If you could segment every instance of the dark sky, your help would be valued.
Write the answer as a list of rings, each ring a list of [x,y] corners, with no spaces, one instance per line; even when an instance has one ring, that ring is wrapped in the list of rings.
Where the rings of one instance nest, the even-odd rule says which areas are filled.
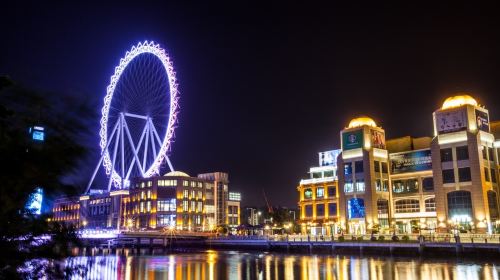
[[[143,40],[155,40],[167,49],[174,61],[181,92],[181,115],[171,158],[175,168],[192,174],[214,171],[224,171],[230,174],[230,189],[242,191],[244,205],[262,205],[264,188],[272,205],[295,206],[297,199],[296,186],[300,178],[305,177],[309,167],[317,164],[317,152],[339,147],[339,131],[356,115],[369,115],[386,130],[388,138],[410,135],[417,136],[430,136],[432,132],[431,113],[440,106],[446,97],[456,91],[469,91],[490,110],[490,119],[500,119],[500,19],[497,7],[448,5],[416,6],[306,6],[234,4],[175,5],[156,3],[77,5],[66,2],[39,1],[39,6],[31,6],[25,3],[16,7],[2,6],[0,21],[0,74],[6,74],[27,86],[48,92],[72,94],[93,102],[98,113],[110,78],[120,59],[131,46]],[[87,143],[91,147],[89,165],[81,167],[81,180],[87,180],[97,160],[99,117],[89,123],[96,135]]]

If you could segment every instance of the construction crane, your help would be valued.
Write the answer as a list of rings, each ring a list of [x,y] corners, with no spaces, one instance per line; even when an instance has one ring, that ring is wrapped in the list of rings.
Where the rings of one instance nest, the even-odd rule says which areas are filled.
[[[271,205],[270,205],[265,192],[264,189],[262,189],[263,195],[265,199],[266,204],[268,208],[268,212],[271,214],[273,213],[273,209]]]

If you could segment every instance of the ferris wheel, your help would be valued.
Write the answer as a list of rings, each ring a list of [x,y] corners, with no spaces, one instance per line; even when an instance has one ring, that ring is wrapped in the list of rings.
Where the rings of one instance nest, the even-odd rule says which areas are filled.
[[[144,41],[131,48],[120,61],[119,65],[116,67],[106,91],[100,124],[100,140],[101,156],[85,192],[89,191],[99,169],[102,165],[109,178],[107,189],[111,190],[112,186],[117,189],[128,188],[131,178],[138,177],[149,177],[159,173],[161,164],[166,161],[171,171],[174,170],[167,154],[173,141],[179,107],[179,99],[178,86],[172,62],[165,50],[153,42]]]

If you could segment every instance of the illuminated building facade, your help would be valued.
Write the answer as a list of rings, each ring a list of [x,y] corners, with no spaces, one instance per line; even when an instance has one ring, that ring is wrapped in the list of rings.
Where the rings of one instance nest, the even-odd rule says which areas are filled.
[[[462,94],[446,99],[442,107],[433,112],[434,136],[417,138],[407,137],[385,140],[385,131],[370,118],[364,117],[353,119],[346,128],[340,132],[341,150],[337,160],[337,176],[327,183],[338,186],[338,219],[334,221],[336,229],[355,234],[363,234],[371,232],[394,232],[405,233],[462,231],[471,232],[498,232],[499,226],[498,188],[499,174],[500,122],[489,122],[489,110],[480,105],[470,96]],[[303,180],[298,188],[303,232],[314,234],[328,234],[323,225],[327,214],[323,206],[317,207],[318,195],[318,184],[313,180],[324,180],[318,175],[311,175],[311,179]]]
[[[433,113],[434,137],[431,144],[434,176],[434,181],[436,185],[436,204],[439,229],[452,228],[471,230],[478,232],[491,232],[499,219],[498,198],[498,143],[500,143],[491,132],[488,110],[481,106],[471,97],[467,95],[461,95],[446,99],[442,107]]]
[[[228,193],[228,177],[226,173],[219,172],[199,175],[198,177],[190,177],[186,172],[174,171],[161,176],[146,178],[136,178],[132,180],[129,189],[115,190],[110,192],[96,190],[92,190],[87,194],[74,198],[61,198],[55,201],[51,220],[71,223],[81,228],[126,230],[174,228],[181,231],[207,231],[214,230],[216,226],[226,224],[236,227],[240,224],[240,207],[241,193]],[[217,204],[217,184],[219,184],[222,192],[219,196],[222,201]],[[217,223],[217,214],[222,212],[223,222]],[[217,209],[217,205],[224,205],[224,209]]]
[[[215,227],[214,223],[215,219],[213,211],[206,211],[214,207],[214,201],[213,197],[214,189],[213,183],[197,177],[191,177],[185,173],[177,171],[173,171],[162,176],[147,178],[139,178],[133,181],[130,190],[130,202],[127,207],[126,214],[127,223],[132,225],[135,229],[153,229],[157,228],[172,227],[184,231],[206,231]]]
[[[300,184],[297,188],[300,197],[299,201],[301,229],[302,233],[319,234],[330,234],[338,232],[339,210],[338,212],[337,169],[337,164],[336,159],[341,150],[334,150],[319,153],[319,166],[310,168],[310,178],[301,180]]]
[[[234,228],[238,227],[241,223],[240,222],[240,218],[241,214],[240,212],[241,194],[237,192],[229,192],[229,198],[227,203],[228,205],[227,217],[227,221],[226,223],[230,228]]]
[[[366,117],[361,117],[351,121],[348,127],[340,132],[342,151],[337,161],[339,167],[338,177],[340,189],[339,194],[340,226],[349,232],[357,234],[363,233],[376,227],[388,227],[389,223],[391,194],[390,189],[388,155],[385,142],[385,131],[371,119]]]
[[[61,223],[70,224],[74,226],[79,226],[80,216],[80,206],[78,197],[65,197],[63,198],[59,198],[55,200],[53,205],[52,212],[52,217],[49,219],[52,221]]]

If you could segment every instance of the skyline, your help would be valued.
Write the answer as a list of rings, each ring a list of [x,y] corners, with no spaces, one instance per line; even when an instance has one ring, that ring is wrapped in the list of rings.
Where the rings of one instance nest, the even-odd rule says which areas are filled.
[[[461,7],[445,11],[438,9],[421,14],[419,9],[380,10],[380,15],[368,10],[334,9],[333,14],[317,15],[308,9],[270,7],[267,11],[245,7],[209,7],[174,7],[168,4],[163,9],[153,6],[133,11],[129,8],[109,5],[96,8],[85,6],[48,5],[31,10],[15,7],[0,23],[8,27],[4,35],[5,42],[0,60],[0,74],[6,74],[24,85],[45,91],[63,93],[87,99],[100,109],[109,79],[120,58],[130,46],[144,40],[153,40],[164,46],[172,57],[177,73],[181,92],[179,125],[171,156],[175,168],[193,175],[211,171],[228,171],[232,189],[242,192],[244,205],[265,205],[260,189],[265,190],[272,205],[296,206],[296,187],[300,179],[305,177],[309,167],[317,164],[317,152],[339,148],[340,132],[353,117],[368,115],[386,129],[388,138],[404,136],[432,136],[432,112],[440,107],[444,99],[459,91],[467,91],[490,110],[491,120],[500,119],[500,101],[494,96],[500,87],[495,75],[500,57],[495,51],[500,45],[496,28],[500,21],[481,9]],[[92,153],[82,171],[83,182],[87,181],[97,160],[99,117],[89,122],[96,137],[86,142]],[[402,91],[413,97],[410,104],[400,96]],[[106,17],[113,10],[117,16],[113,19]],[[414,111],[408,110],[408,103]]]

